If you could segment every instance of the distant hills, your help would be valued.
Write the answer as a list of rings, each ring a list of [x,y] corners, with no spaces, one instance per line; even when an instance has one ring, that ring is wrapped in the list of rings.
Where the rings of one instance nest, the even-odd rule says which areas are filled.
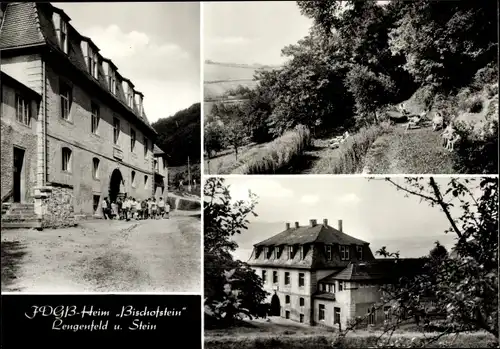
[[[205,101],[212,101],[218,99],[226,92],[236,88],[241,85],[250,88],[254,88],[258,85],[258,81],[253,80],[256,70],[271,70],[279,68],[279,66],[256,64],[249,65],[249,64],[215,62],[207,59],[204,63],[204,97]]]
[[[176,166],[185,165],[189,156],[191,164],[200,162],[201,136],[201,103],[195,103],[188,108],[184,109],[169,117],[159,119],[151,125],[158,133],[158,138],[156,143],[168,156],[167,161],[169,166]]]

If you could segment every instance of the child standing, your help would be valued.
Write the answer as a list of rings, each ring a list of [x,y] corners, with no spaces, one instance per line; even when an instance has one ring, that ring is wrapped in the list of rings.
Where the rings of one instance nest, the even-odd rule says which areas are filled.
[[[152,213],[153,219],[157,219],[157,205],[156,200],[154,197],[152,200],[152,204],[151,209],[152,207]]]
[[[170,209],[170,205],[167,200],[165,203],[165,213],[168,220],[169,218]]]
[[[160,197],[158,204],[158,215],[162,218],[164,218],[165,210],[165,202],[163,201],[163,197]]]

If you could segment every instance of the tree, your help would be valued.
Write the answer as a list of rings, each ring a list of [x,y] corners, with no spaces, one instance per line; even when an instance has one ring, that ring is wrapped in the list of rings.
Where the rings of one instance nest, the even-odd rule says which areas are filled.
[[[217,119],[221,121],[223,126],[227,143],[234,148],[236,160],[238,159],[238,151],[241,146],[245,144],[247,137],[248,130],[245,126],[245,113],[242,104],[238,103],[228,103],[218,102],[212,108],[212,113],[215,117]]]
[[[207,153],[208,157],[210,158],[214,152],[217,152],[224,149],[225,141],[225,135],[224,128],[220,121],[216,120],[217,121],[208,122],[205,124],[204,131],[204,148]]]
[[[426,178],[408,178],[402,183],[390,178],[385,180],[407,196],[416,196],[433,207],[439,207],[451,225],[447,232],[455,234],[458,240],[454,249],[457,255],[452,258],[448,257],[445,249],[439,244],[431,251],[426,273],[419,275],[408,282],[394,285],[394,290],[398,290],[400,299],[404,293],[405,308],[415,312],[422,308],[422,298],[430,295],[436,298],[439,310],[448,315],[441,333],[456,333],[468,330],[484,330],[498,338],[498,179],[486,177],[482,178],[451,178],[445,186],[439,184],[433,177]]]
[[[255,194],[249,193],[248,201],[240,200],[232,203],[229,189],[224,183],[224,178],[208,178],[204,187],[204,285],[206,312],[216,319],[223,321],[225,325],[231,325],[240,312],[249,315],[257,315],[259,306],[268,294],[262,289],[263,285],[262,279],[258,276],[248,264],[238,260],[234,260],[231,254],[237,248],[237,244],[232,240],[232,236],[239,234],[248,227],[247,215],[256,215],[254,209],[257,202]]]
[[[159,119],[151,125],[158,133],[158,137],[156,144],[167,153],[169,166],[177,166],[186,164],[188,156],[192,164],[200,161],[201,136],[200,132],[201,128],[201,107],[200,103],[196,103],[188,108],[180,111],[169,117]]]
[[[489,1],[439,2],[428,0],[422,0],[396,5],[402,10],[403,16],[390,33],[389,45],[392,52],[397,55],[402,54],[406,57],[404,67],[414,78],[419,84],[431,84],[448,90],[466,85],[478,69],[489,63],[497,60],[498,41],[497,32],[497,2]],[[460,74],[455,73],[460,70]]]

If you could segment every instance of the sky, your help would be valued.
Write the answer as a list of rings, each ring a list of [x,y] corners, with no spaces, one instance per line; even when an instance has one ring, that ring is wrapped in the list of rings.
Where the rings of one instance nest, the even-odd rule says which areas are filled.
[[[53,5],[64,10],[71,19],[70,23],[80,34],[90,37],[100,49],[100,53],[115,63],[121,75],[131,80],[137,90],[144,94],[144,110],[150,122],[167,117],[200,101],[200,5],[196,2],[170,3],[143,3],[125,2],[87,3],[53,3]]]
[[[281,65],[285,60],[281,55],[281,49],[285,46],[295,43],[307,35],[312,21],[306,17],[301,15],[295,1],[256,1],[252,2],[208,2],[203,5],[204,59],[220,62],[251,64],[255,63],[273,65]]]
[[[355,237],[372,243],[372,252],[384,245],[391,251],[400,251],[404,257],[419,257],[427,253],[434,246],[434,242],[438,240],[449,249],[455,244],[455,235],[443,233],[449,227],[449,223],[439,208],[430,206],[416,197],[407,197],[390,184],[382,180],[370,180],[360,177],[287,177],[254,176],[225,178],[225,183],[230,185],[230,192],[234,200],[247,199],[249,189],[259,197],[255,211],[259,217],[249,217],[249,229],[234,239],[240,244],[242,259],[247,259],[252,247],[256,243],[285,230],[285,222],[290,222],[292,227],[297,220],[302,225],[308,225],[310,219],[315,219],[321,224],[326,217],[331,227],[338,228],[338,220],[343,220],[343,231]],[[438,184],[446,184],[450,178],[436,178]]]

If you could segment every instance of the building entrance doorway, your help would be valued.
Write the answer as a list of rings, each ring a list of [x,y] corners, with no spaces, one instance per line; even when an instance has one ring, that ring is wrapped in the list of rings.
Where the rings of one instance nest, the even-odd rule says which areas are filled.
[[[13,202],[21,202],[25,200],[24,194],[25,192],[24,159],[25,151],[22,149],[14,147],[13,150]]]
[[[271,303],[270,316],[279,316],[281,315],[280,312],[281,309],[279,297],[275,294],[274,294],[271,299]]]
[[[116,201],[118,197],[123,197],[124,193],[121,189],[123,184],[123,178],[121,173],[119,169],[115,169],[112,173],[110,178],[109,193],[109,200],[111,203]]]

